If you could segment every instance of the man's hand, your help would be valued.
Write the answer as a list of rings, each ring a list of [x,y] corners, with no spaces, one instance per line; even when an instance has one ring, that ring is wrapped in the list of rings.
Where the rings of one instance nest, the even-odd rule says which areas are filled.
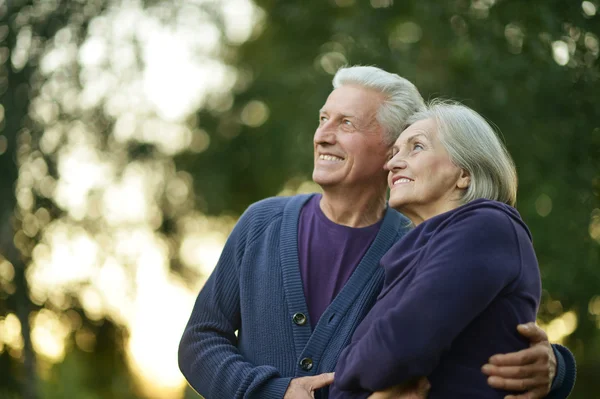
[[[383,391],[379,391],[375,392],[368,397],[368,399],[425,399],[431,386],[426,377],[421,377],[416,382],[409,385],[405,384],[401,384],[387,389]]]
[[[495,355],[490,358],[488,363],[482,367],[482,371],[489,376],[488,384],[495,388],[513,391],[528,391],[517,396],[511,395],[505,397],[505,399],[535,399],[545,397],[550,391],[553,379],[556,373],[556,359],[546,333],[534,323],[528,323],[517,327],[519,333],[530,340],[530,348],[517,352],[501,355]]]
[[[315,376],[301,377],[292,379],[286,391],[283,399],[305,399],[314,398],[314,391],[329,385],[334,381],[334,373],[324,373]]]

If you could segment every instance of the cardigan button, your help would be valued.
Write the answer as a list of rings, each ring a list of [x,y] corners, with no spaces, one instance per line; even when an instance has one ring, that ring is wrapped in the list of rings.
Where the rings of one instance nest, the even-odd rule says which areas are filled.
[[[307,318],[303,313],[297,313],[293,315],[293,322],[297,325],[301,326],[306,324]]]
[[[302,358],[300,362],[300,366],[303,370],[308,371],[309,371],[312,369],[313,365],[313,360],[310,358]]]

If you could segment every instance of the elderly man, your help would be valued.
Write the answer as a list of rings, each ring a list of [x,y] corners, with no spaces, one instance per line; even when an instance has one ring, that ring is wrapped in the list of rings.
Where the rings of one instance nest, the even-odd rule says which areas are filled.
[[[179,359],[180,368],[192,387],[208,399],[228,398],[325,398],[339,354],[348,343],[355,328],[375,302],[383,281],[383,271],[378,265],[380,258],[408,229],[407,219],[386,205],[386,173],[382,167],[388,158],[391,145],[405,127],[408,116],[424,106],[422,98],[415,87],[407,80],[374,67],[352,67],[339,70],[333,81],[334,89],[319,114],[319,125],[314,136],[314,163],[313,180],[323,188],[323,194],[303,195],[266,199],[250,206],[240,219],[228,239],[216,268],[199,294],[180,344]],[[523,398],[538,398],[547,395],[552,384],[552,397],[566,397],[572,386],[574,377],[574,360],[566,348],[558,347],[552,350],[543,331],[533,325],[518,330],[531,341],[532,347],[521,352],[493,357],[483,371],[490,375],[489,384],[498,388],[528,391]],[[375,393],[379,397],[398,395],[398,391]]]

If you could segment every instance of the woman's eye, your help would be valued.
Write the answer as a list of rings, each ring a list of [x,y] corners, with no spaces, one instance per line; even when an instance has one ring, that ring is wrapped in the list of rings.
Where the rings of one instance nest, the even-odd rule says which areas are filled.
[[[421,144],[417,143],[415,143],[413,149],[416,150],[423,150],[424,148],[425,147]]]
[[[319,122],[325,122],[327,119],[328,118],[324,116],[320,116],[319,118]]]

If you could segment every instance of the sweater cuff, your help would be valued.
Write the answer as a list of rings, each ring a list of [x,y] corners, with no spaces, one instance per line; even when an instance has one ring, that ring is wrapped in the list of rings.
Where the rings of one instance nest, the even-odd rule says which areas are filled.
[[[556,375],[553,381],[550,392],[547,398],[556,399],[563,399],[568,397],[574,386],[576,377],[576,362],[571,352],[565,347],[554,343],[552,346],[556,359],[557,363]]]
[[[562,355],[555,345],[551,345],[556,359],[556,374],[553,380],[551,388],[551,392],[556,390],[561,387],[564,380],[565,374],[566,372],[565,361]]]
[[[285,392],[286,392],[292,378],[288,377],[286,378],[274,378],[267,381],[265,383],[261,388],[256,390],[252,396],[252,398],[261,399],[281,399],[285,396]]]

